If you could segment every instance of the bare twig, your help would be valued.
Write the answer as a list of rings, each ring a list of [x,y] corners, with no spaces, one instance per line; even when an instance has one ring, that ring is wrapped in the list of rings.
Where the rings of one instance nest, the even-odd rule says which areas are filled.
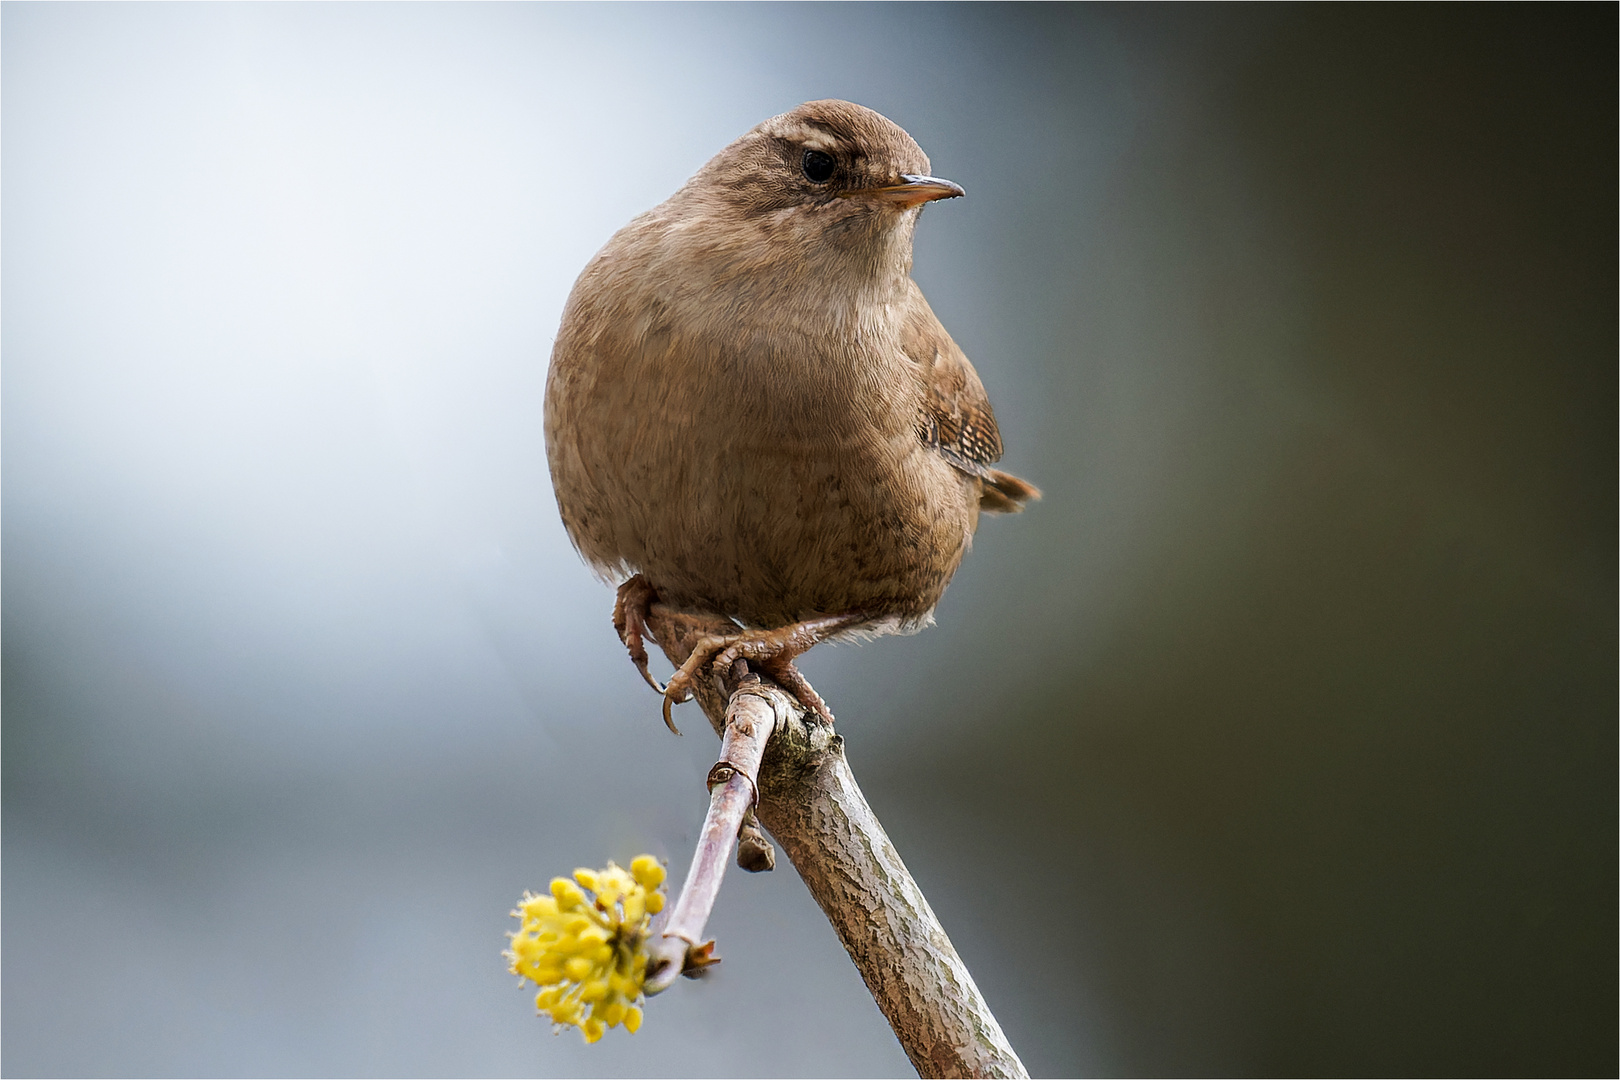
[[[785,851],[829,919],[919,1074],[926,1077],[1023,1077],[1028,1076],[932,910],[861,793],[843,753],[843,741],[828,725],[807,717],[795,699],[769,681],[740,687],[734,677],[697,680],[696,696],[718,734],[728,736],[728,701],[741,697],[768,704],[775,728],[759,765],[757,816]],[[652,605],[647,626],[678,668],[702,635],[727,631],[726,624]],[[737,828],[730,824],[719,859],[706,864],[718,874]]]
[[[648,946],[652,957],[644,992],[653,995],[668,987],[678,975],[712,964],[712,942],[698,944],[718,893],[725,867],[745,817],[757,801],[757,776],[767,742],[778,725],[777,709],[757,676],[747,675],[730,698],[724,720],[721,757],[708,773],[711,800],[693,860],[679,897],[658,938]]]

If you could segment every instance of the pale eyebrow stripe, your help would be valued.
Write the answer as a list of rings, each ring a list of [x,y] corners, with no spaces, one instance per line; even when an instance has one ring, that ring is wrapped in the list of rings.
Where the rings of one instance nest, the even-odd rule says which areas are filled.
[[[804,138],[799,140],[806,148],[832,154],[836,154],[841,148],[841,142],[836,138],[818,131],[811,130]]]
[[[810,125],[798,124],[780,133],[783,137],[800,144],[805,148],[835,155],[843,149],[843,142],[836,136]]]

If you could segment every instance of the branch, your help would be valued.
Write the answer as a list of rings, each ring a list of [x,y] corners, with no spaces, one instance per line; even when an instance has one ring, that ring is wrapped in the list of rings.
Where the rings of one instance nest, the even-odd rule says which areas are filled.
[[[775,733],[765,746],[758,774],[758,818],[781,845],[833,926],[921,1077],[1028,1077],[1024,1069],[945,932],[863,796],[843,754],[843,739],[818,720],[807,721],[799,702],[772,683],[737,679],[743,674],[740,664],[725,678],[699,679],[695,695],[718,734],[728,737],[728,703],[745,697],[769,703]],[[702,635],[736,629],[729,624],[652,605],[647,626],[671,662],[679,668]],[[696,872],[720,798],[712,795],[710,816],[693,865]],[[732,825],[717,865],[722,867],[736,828]],[[675,915],[664,932],[673,933]]]
[[[779,702],[773,702],[758,676],[747,673],[743,663],[735,692],[731,694],[723,723],[721,757],[708,774],[711,802],[680,897],[656,938],[649,944],[650,962],[644,992],[651,996],[667,988],[679,974],[692,974],[713,963],[713,942],[698,944],[718,893],[727,861],[757,797],[757,777],[767,742],[779,724]]]

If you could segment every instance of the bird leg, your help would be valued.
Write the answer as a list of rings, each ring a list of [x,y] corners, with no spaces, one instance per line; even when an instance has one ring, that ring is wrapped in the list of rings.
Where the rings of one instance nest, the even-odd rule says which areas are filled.
[[[708,662],[715,671],[726,671],[737,658],[753,662],[829,726],[835,721],[828,706],[793,664],[793,659],[829,636],[869,621],[869,616],[859,613],[813,618],[776,629],[745,629],[733,634],[709,634],[697,641],[687,659],[669,680],[664,689],[664,720],[673,728],[670,712],[672,705],[688,700],[699,671]]]
[[[651,675],[648,666],[649,660],[644,641],[650,636],[645,622],[650,605],[657,600],[657,593],[639,572],[619,586],[613,614],[613,624],[623,644],[627,647],[631,660],[647,683],[661,695],[666,694],[666,688]]]

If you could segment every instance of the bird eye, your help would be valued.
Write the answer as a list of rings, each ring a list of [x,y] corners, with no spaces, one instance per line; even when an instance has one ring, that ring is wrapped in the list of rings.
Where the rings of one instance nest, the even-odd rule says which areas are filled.
[[[805,176],[814,183],[823,183],[830,179],[835,169],[835,161],[833,157],[826,153],[816,150],[805,150],[802,161],[802,170]]]

